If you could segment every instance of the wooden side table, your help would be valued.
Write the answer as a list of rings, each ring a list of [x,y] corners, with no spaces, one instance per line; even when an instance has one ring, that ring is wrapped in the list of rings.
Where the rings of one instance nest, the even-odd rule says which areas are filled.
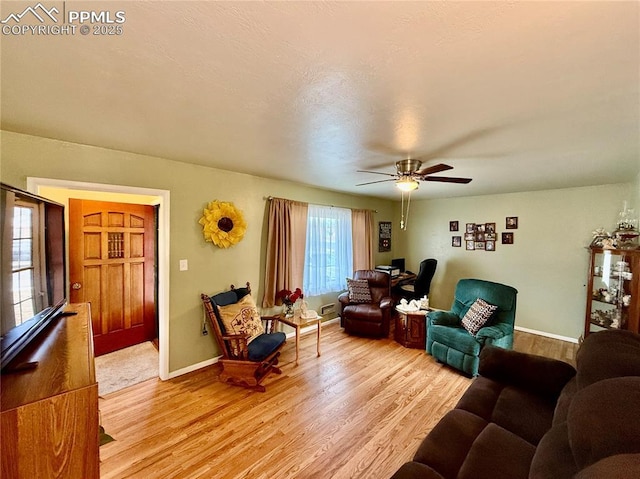
[[[429,310],[410,311],[406,311],[396,308],[397,313],[395,323],[394,339],[403,346],[409,348],[422,349],[426,349],[426,315]]]
[[[293,317],[286,318],[284,314],[278,316],[278,321],[288,325],[295,329],[295,340],[296,356],[295,365],[299,365],[299,345],[300,331],[302,327],[309,326],[317,324],[317,356],[320,357],[321,353],[320,345],[321,341],[321,321],[322,317],[318,315],[314,318],[302,318],[297,311]]]

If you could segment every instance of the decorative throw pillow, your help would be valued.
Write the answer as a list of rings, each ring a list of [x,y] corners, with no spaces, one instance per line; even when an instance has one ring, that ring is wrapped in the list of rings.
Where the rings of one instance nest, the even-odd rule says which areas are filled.
[[[471,335],[475,336],[479,330],[485,325],[497,309],[497,306],[488,303],[480,298],[477,298],[465,315],[462,320],[462,325]]]
[[[347,278],[347,282],[348,290],[349,301],[353,303],[371,303],[372,299],[370,290],[369,285],[367,280],[356,280]]]
[[[232,304],[218,307],[219,312],[227,334],[241,334],[246,333],[250,335],[247,341],[248,343],[264,332],[264,327],[254,301],[251,295],[246,295],[237,302]],[[239,349],[234,346],[234,354],[239,354]]]

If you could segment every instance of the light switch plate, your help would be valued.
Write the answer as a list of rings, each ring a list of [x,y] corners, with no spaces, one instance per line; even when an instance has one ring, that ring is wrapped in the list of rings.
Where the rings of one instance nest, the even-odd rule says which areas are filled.
[[[188,269],[188,260],[186,259],[181,259],[179,262],[179,270],[182,271],[187,271]]]

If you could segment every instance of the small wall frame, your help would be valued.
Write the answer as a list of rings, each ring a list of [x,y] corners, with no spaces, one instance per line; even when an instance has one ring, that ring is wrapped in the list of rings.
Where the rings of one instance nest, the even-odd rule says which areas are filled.
[[[514,234],[510,232],[503,232],[502,235],[502,244],[509,245],[514,244]]]

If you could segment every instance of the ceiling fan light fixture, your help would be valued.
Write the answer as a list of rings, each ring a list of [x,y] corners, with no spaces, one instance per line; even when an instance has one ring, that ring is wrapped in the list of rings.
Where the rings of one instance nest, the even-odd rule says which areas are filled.
[[[419,182],[414,179],[410,177],[405,177],[407,178],[403,178],[396,180],[396,185],[401,191],[406,192],[410,192],[415,190],[419,187]]]

